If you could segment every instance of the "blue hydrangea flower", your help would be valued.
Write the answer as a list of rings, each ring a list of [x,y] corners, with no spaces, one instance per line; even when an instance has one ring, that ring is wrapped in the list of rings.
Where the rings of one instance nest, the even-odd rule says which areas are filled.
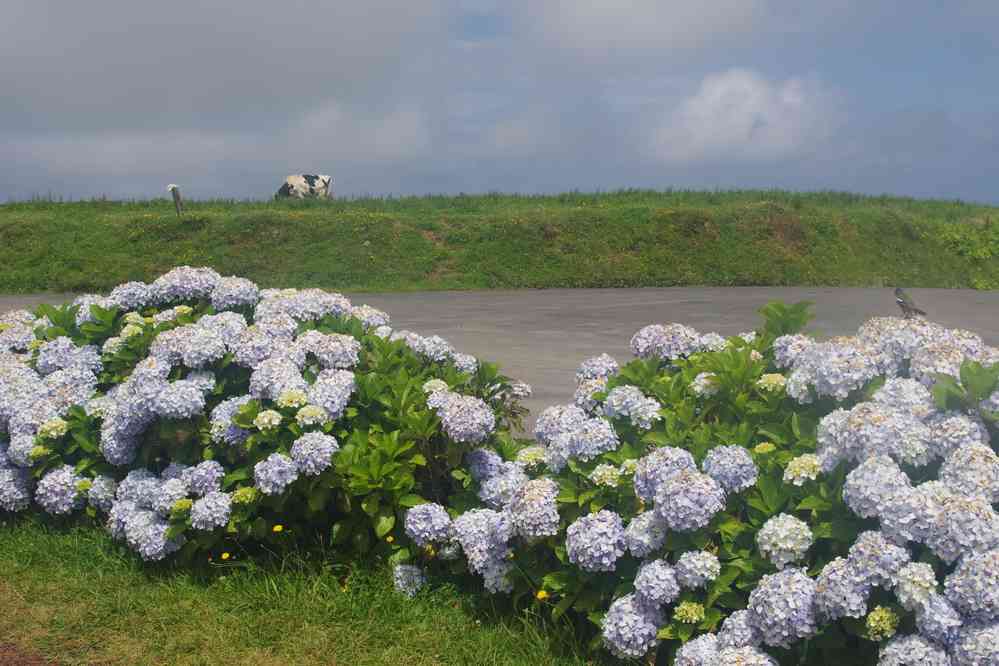
[[[934,516],[926,535],[926,544],[940,559],[949,564],[968,552],[983,552],[999,547],[999,516],[988,501],[980,497],[965,497],[957,495],[949,495],[941,499],[938,512]]]
[[[509,542],[513,535],[512,525],[507,515],[490,509],[473,509],[463,514],[454,520],[454,534],[467,558],[470,569],[474,572],[482,574],[491,569],[499,569],[498,565],[506,560],[509,549]]]
[[[721,628],[717,635],[719,649],[731,648],[752,647],[758,646],[761,642],[761,638],[754,628],[749,624],[749,613],[745,610],[741,610],[731,613],[722,623]]]
[[[677,561],[675,568],[676,575],[681,586],[691,590],[705,587],[720,574],[721,566],[717,556],[706,551],[689,551],[682,554]]]
[[[818,629],[813,605],[817,583],[808,577],[802,569],[788,568],[773,574],[764,576],[750,595],[748,608],[750,625],[759,632],[764,644],[771,646],[791,647],[796,642],[813,636]]]
[[[467,374],[475,374],[478,369],[478,361],[473,355],[460,353],[454,353],[451,359],[455,367],[459,372]]]
[[[686,469],[695,470],[696,466],[692,455],[687,451],[673,447],[660,447],[653,450],[638,461],[634,475],[634,483],[636,495],[646,502],[652,502],[663,483],[676,472]]]
[[[566,533],[566,547],[570,562],[587,571],[614,571],[617,561],[625,552],[624,530],[620,516],[612,511],[604,509],[581,517],[568,526]]]
[[[359,363],[360,342],[351,336],[340,334],[325,334],[315,330],[310,330],[299,336],[295,343],[304,353],[309,353],[315,356],[323,368],[352,369]]]
[[[648,398],[635,386],[627,385],[614,388],[608,394],[603,406],[603,414],[609,418],[628,418],[635,428],[646,430],[651,428],[653,423],[662,418],[660,413],[661,407],[660,403],[653,398]]]
[[[211,492],[216,492],[220,490],[225,471],[221,464],[213,460],[208,460],[186,469],[181,474],[181,478],[187,485],[193,495],[201,497]]]
[[[989,624],[966,624],[960,631],[958,637],[953,646],[952,653],[953,662],[955,666],[989,666],[999,663],[999,622]],[[937,663],[947,663],[941,661]]]
[[[394,587],[399,592],[410,598],[415,597],[418,591],[424,587],[426,583],[426,577],[423,571],[420,567],[414,565],[400,564],[396,564],[393,569],[393,575]]]
[[[508,507],[510,518],[514,531],[523,538],[530,540],[557,535],[559,527],[559,516],[556,501],[559,491],[558,485],[552,480],[546,477],[525,482],[516,490]]]
[[[872,587],[865,576],[861,574],[856,565],[845,558],[838,557],[825,565],[817,579],[814,600],[815,611],[823,621],[834,621],[844,617],[860,618],[866,616],[868,600]]]
[[[339,449],[338,441],[332,435],[316,432],[311,432],[303,435],[294,441],[291,451],[291,457],[300,473],[310,476],[319,475],[332,465],[332,457]]]
[[[589,418],[572,431],[569,440],[569,455],[583,461],[589,461],[603,453],[616,450],[620,444],[617,434],[610,423],[605,418]]]
[[[232,276],[219,279],[211,293],[211,299],[212,307],[217,311],[230,310],[241,307],[254,307],[260,299],[260,291],[257,285],[248,279]]]
[[[547,408],[540,413],[535,425],[535,436],[540,445],[549,445],[557,435],[574,431],[577,427],[586,421],[588,417],[584,410],[575,405],[555,405]]]
[[[25,510],[31,504],[33,480],[28,469],[24,469],[12,467],[0,467],[0,509],[10,512],[17,512]]]
[[[625,541],[628,551],[637,558],[643,558],[662,547],[665,542],[667,531],[665,524],[653,511],[646,511],[636,515],[630,522],[625,531]]]
[[[161,560],[179,549],[185,541],[183,536],[172,539],[167,538],[166,533],[169,528],[169,522],[152,511],[144,510],[137,510],[128,514],[124,522],[124,534],[127,544],[145,560],[150,561],[156,561]]]
[[[964,615],[973,621],[988,622],[999,620],[999,548],[979,553],[969,552],[961,560],[953,572],[944,581],[946,598]]]
[[[630,342],[630,347],[634,355],[641,358],[656,358],[667,361],[686,357],[700,349],[700,336],[696,330],[683,325],[674,323],[665,325],[655,324],[644,327],[634,334]]]
[[[418,546],[423,547],[436,543],[441,544],[448,542],[454,533],[454,526],[452,520],[444,507],[435,503],[424,503],[411,508],[406,513],[404,524],[405,532]]]
[[[436,408],[437,413],[441,420],[443,429],[449,438],[458,443],[478,443],[483,441],[492,434],[495,427],[495,417],[490,406],[477,397],[461,395],[455,393],[447,392],[445,401]]]
[[[877,517],[892,495],[902,489],[910,487],[911,483],[908,477],[891,458],[884,456],[874,456],[866,460],[847,475],[842,492],[843,500],[855,514],[863,518]]]
[[[718,654],[719,664],[731,664],[741,666],[778,666],[778,662],[772,657],[754,646],[732,647],[720,647]]]
[[[642,603],[636,595],[627,595],[614,601],[609,608],[602,622],[602,636],[604,644],[613,654],[623,659],[640,659],[658,645],[657,633],[664,622],[661,610],[654,605]]]
[[[916,626],[919,634],[941,645],[950,647],[957,640],[960,629],[963,625],[964,619],[944,597],[938,594],[932,594],[919,609],[916,619]]]
[[[213,442],[233,446],[240,444],[249,436],[249,432],[233,424],[232,419],[242,406],[252,400],[252,396],[245,395],[230,398],[218,404],[211,412],[210,425],[210,431]]]
[[[355,376],[351,371],[327,369],[321,372],[316,381],[308,388],[307,395],[309,403],[319,406],[326,410],[332,420],[338,420],[343,414],[352,395],[356,388]]]
[[[481,448],[475,449],[465,455],[465,461],[469,468],[469,472],[474,480],[481,482],[488,479],[497,474],[503,469],[503,461],[501,457],[493,451],[488,449]]]
[[[194,501],[190,513],[191,526],[195,529],[208,531],[226,526],[230,519],[232,499],[231,494],[216,491],[212,491],[207,493],[202,497]]]
[[[65,515],[83,507],[85,499],[78,489],[78,484],[83,480],[70,465],[64,465],[49,472],[38,482],[35,492],[35,501],[47,512],[54,515]]]
[[[755,464],[749,452],[741,446],[717,446],[709,451],[702,464],[703,471],[717,481],[727,493],[739,492],[755,485],[758,472]]]
[[[946,651],[939,646],[917,635],[897,635],[880,648],[878,666],[952,666],[952,662]],[[969,666],[973,662],[968,662]]]
[[[213,290],[221,279],[220,274],[208,267],[195,268],[188,266],[179,266],[154,280],[150,287],[150,296],[153,304],[163,304],[179,302],[188,302],[209,299]]]
[[[991,503],[999,502],[999,457],[989,445],[978,443],[969,443],[961,446],[951,452],[944,461],[939,472],[939,480],[957,493],[967,496],[980,496],[985,498]]]
[[[715,514],[724,509],[725,501],[724,490],[713,478],[694,469],[683,469],[668,477],[661,485],[656,495],[654,510],[666,523],[672,529],[683,532],[693,531],[707,526]]]
[[[148,305],[151,299],[151,289],[146,283],[138,281],[131,281],[119,285],[112,289],[108,297],[108,301],[123,311],[130,311],[140,309]]]
[[[896,575],[901,568],[908,564],[911,558],[909,553],[905,548],[890,542],[883,533],[874,530],[861,533],[849,550],[848,558],[864,581],[872,585],[878,585],[884,587],[891,587]]]
[[[163,517],[168,517],[174,505],[178,500],[185,499],[189,493],[189,489],[186,483],[179,477],[160,482],[153,498],[151,508]]]
[[[498,473],[481,482],[477,496],[489,507],[495,509],[505,508],[511,502],[518,490],[528,482],[528,478],[521,465],[516,463],[505,462]]]
[[[908,563],[898,571],[893,581],[894,585],[894,594],[901,605],[908,610],[916,611],[937,591],[937,579],[933,568],[930,564],[921,562]]]
[[[716,634],[708,633],[697,637],[682,645],[675,657],[674,666],[718,666],[718,640]]]
[[[642,564],[638,571],[634,582],[636,593],[641,601],[660,606],[671,603],[680,595],[680,585],[674,570],[665,560],[657,559]]]
[[[589,358],[583,361],[576,372],[576,382],[580,383],[586,380],[599,379],[608,377],[617,373],[619,369],[619,365],[615,359],[606,353],[597,356]]]
[[[87,498],[91,506],[100,511],[105,512],[109,511],[114,501],[117,484],[113,479],[107,476],[99,476],[91,480],[91,484],[87,494]]]
[[[282,493],[292,483],[298,478],[298,470],[293,460],[287,456],[277,453],[273,453],[266,459],[254,465],[254,476],[255,486],[266,495],[274,495]]]

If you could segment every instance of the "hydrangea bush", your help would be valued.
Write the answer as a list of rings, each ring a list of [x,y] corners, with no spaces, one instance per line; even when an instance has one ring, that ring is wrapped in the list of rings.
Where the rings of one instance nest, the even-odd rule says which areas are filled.
[[[622,659],[704,666],[754,664],[999,664],[999,484],[996,420],[999,415],[999,352],[968,331],[950,330],[921,319],[873,318],[854,335],[819,342],[801,333],[810,318],[807,302],[791,306],[774,303],[764,308],[762,329],[727,339],[677,324],[647,326],[630,341],[636,359],[626,364],[604,355],[585,361],[579,369],[574,403],[547,408],[537,419],[535,444],[516,453],[478,449],[469,455],[465,492],[453,494],[450,505],[412,508],[406,534],[420,547],[408,563],[432,576],[468,572],[482,577],[487,593],[509,595],[515,605],[535,605],[590,629],[594,646]]]
[[[0,512],[35,510],[63,519],[90,516],[146,560],[230,558],[254,545],[281,546],[311,541],[332,542],[346,558],[372,552],[389,557],[408,557],[403,520],[405,508],[447,501],[461,481],[453,476],[473,447],[510,448],[510,429],[524,416],[519,401],[530,389],[499,374],[495,366],[455,351],[444,339],[391,329],[388,314],[322,290],[262,290],[246,279],[221,276],[209,268],[179,267],[148,284],[128,282],[106,295],[83,295],[67,306],[7,313],[0,317]],[[413,587],[419,576],[399,576]]]

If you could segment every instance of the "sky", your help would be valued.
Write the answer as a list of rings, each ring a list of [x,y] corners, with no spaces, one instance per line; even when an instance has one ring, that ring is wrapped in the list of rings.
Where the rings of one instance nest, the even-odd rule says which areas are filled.
[[[336,196],[501,192],[539,193],[646,188],[840,190],[999,203],[999,3],[994,0],[824,0],[820,3],[777,0],[332,0],[328,2],[175,0],[164,4],[138,0],[5,0],[0,37],[0,201],[46,196],[68,199],[165,197],[167,183],[177,183],[187,198],[269,198],[290,173],[332,174]]]

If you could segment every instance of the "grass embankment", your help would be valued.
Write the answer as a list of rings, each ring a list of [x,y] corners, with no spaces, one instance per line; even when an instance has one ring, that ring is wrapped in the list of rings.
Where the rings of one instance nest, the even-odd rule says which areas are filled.
[[[196,576],[182,569],[144,565],[96,528],[52,528],[31,517],[0,524],[0,645],[13,644],[24,651],[54,659],[60,664],[184,665],[253,664],[427,665],[438,664],[529,664],[580,665],[585,663],[567,630],[546,626],[538,620],[491,608],[489,597],[456,591],[453,587],[432,590],[410,600],[394,593],[388,568],[350,571],[321,563],[316,553],[309,562],[295,556],[274,559],[271,563],[238,562],[222,574]]]
[[[107,290],[125,280],[149,280],[178,264],[210,265],[222,273],[245,276],[265,286],[374,290],[731,285],[888,286],[999,288],[999,208],[948,201],[931,201],[834,193],[794,193],[778,191],[690,192],[626,191],[606,194],[442,196],[331,201],[235,202],[220,201],[188,202],[186,215],[178,221],[168,199],[135,202],[15,203],[0,206],[0,292]]]

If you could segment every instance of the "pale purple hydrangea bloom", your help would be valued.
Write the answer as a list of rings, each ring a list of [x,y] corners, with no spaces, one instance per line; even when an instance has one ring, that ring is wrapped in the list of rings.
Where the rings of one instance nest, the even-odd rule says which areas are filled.
[[[165,518],[169,516],[174,505],[179,500],[187,498],[189,491],[187,484],[181,478],[173,478],[159,483],[156,491],[152,499],[152,509]]]
[[[710,332],[700,336],[698,344],[699,351],[718,352],[724,350],[727,345],[727,340],[722,336],[714,332]]]
[[[304,353],[313,354],[323,368],[350,369],[358,365],[361,346],[356,339],[348,335],[336,334],[324,334],[315,330],[310,330],[298,337],[294,344]]]
[[[156,279],[150,286],[150,300],[156,304],[165,304],[209,299],[221,277],[217,272],[207,267],[195,268],[188,266],[181,266],[173,269]]]
[[[930,437],[940,456],[946,456],[960,447],[974,444],[989,445],[990,437],[986,428],[981,422],[966,415],[956,412],[937,412],[927,418],[926,422],[930,429],[931,433]]]
[[[583,361],[576,372],[576,378],[577,384],[587,380],[606,378],[617,373],[619,369],[619,365],[615,359],[606,353],[601,354],[601,355],[589,358]]]
[[[991,447],[983,444],[972,443],[963,445],[952,452],[945,460],[939,471],[939,479],[956,493],[967,496],[982,496],[992,503],[999,502],[999,457]]]
[[[634,582],[636,593],[640,601],[659,606],[672,603],[680,594],[680,585],[677,579],[677,575],[673,568],[664,560],[658,559],[643,563],[637,573]]]
[[[668,477],[661,485],[655,497],[655,511],[671,529],[683,532],[698,530],[708,525],[715,514],[724,509],[725,503],[724,490],[714,479],[693,469],[684,469]]]
[[[700,337],[697,331],[689,327],[676,323],[664,325],[655,324],[644,327],[634,334],[630,342],[630,346],[634,355],[641,358],[657,358],[661,360],[668,361],[687,357],[700,349]]]
[[[620,516],[612,511],[606,509],[577,518],[566,530],[566,549],[570,561],[586,571],[613,571],[619,558],[625,554],[625,543],[624,530]]]
[[[364,304],[356,306],[352,306],[349,313],[351,317],[359,319],[366,328],[374,329],[390,325],[390,316],[385,312],[368,305]]]
[[[541,478],[524,482],[515,492],[507,508],[514,531],[524,539],[532,540],[557,535],[559,528],[559,516],[556,501],[559,491],[558,485],[552,480],[547,478]]]
[[[405,532],[414,542],[417,546],[424,547],[435,543],[442,544],[450,541],[454,533],[454,524],[448,513],[444,507],[435,503],[424,503],[411,508],[406,513],[404,523]]]
[[[990,622],[999,620],[999,550],[995,549],[986,552],[968,553],[961,559],[956,568],[945,580],[944,584],[946,597],[962,615],[973,621]]]
[[[607,378],[597,378],[584,380],[578,384],[574,392],[573,399],[574,404],[588,413],[593,413],[596,409],[599,403],[593,398],[594,394],[606,390]]]
[[[935,412],[936,408],[932,394],[924,385],[913,379],[897,377],[892,377],[887,379],[884,385],[873,394],[872,401],[896,409],[909,412],[920,420],[924,420]]]
[[[399,592],[410,598],[415,597],[418,591],[426,585],[426,577],[422,569],[418,566],[405,564],[396,564],[393,569],[393,580],[395,589]]]
[[[152,408],[156,415],[169,419],[189,419],[203,413],[205,408],[205,398],[204,391],[196,383],[185,380],[166,383],[163,388],[157,395]]]
[[[467,374],[475,374],[478,369],[478,361],[473,355],[461,353],[453,353],[451,359],[455,367],[459,372]]]
[[[758,472],[755,464],[749,452],[741,446],[717,446],[709,451],[702,464],[702,470],[720,484],[726,493],[737,493],[755,485]]]
[[[78,489],[78,484],[83,480],[70,465],[65,465],[49,472],[39,480],[35,492],[35,500],[46,512],[55,515],[66,515],[84,506],[85,498]]]
[[[23,511],[29,506],[32,498],[33,480],[28,469],[24,469],[12,467],[0,467],[0,510],[11,512]]]
[[[495,416],[488,404],[475,396],[467,396],[449,392],[439,392],[431,395],[436,396],[444,395],[444,399],[435,409],[440,418],[445,434],[454,441],[460,443],[478,443],[483,441],[491,435],[495,428]]]
[[[823,621],[830,622],[845,617],[860,618],[866,615],[869,596],[872,590],[872,586],[859,571],[857,565],[846,558],[838,557],[825,565],[816,580],[814,603],[816,613]]]
[[[849,550],[848,558],[857,573],[865,583],[881,586],[887,588],[891,587],[897,573],[910,562],[911,557],[908,551],[903,547],[890,542],[882,532],[870,530],[861,533]]]
[[[639,498],[647,502],[652,502],[663,483],[672,475],[682,470],[695,470],[696,466],[693,457],[688,451],[673,447],[660,447],[654,449],[638,461],[634,477],[634,483],[636,494]]]
[[[276,400],[283,393],[287,391],[296,390],[313,392],[320,382],[319,378],[311,388],[304,378],[298,366],[289,359],[278,356],[263,361],[254,369],[250,379],[250,393],[254,398]],[[320,404],[310,398],[311,403]]]
[[[503,467],[503,460],[498,454],[491,450],[482,448],[475,449],[466,454],[465,461],[474,480],[481,482],[490,478],[500,472]]]
[[[770,561],[779,569],[783,569],[786,565],[803,559],[814,541],[812,533],[808,525],[799,519],[789,514],[782,513],[768,519],[756,534],[756,540],[761,554]]]
[[[114,305],[125,311],[132,311],[140,309],[146,306],[151,301],[151,290],[150,286],[143,282],[137,281],[131,281],[119,285],[112,289],[107,299],[109,303]]]
[[[575,405],[556,405],[549,407],[542,411],[536,422],[535,429],[535,435],[538,442],[544,445],[550,444],[553,438],[558,435],[571,432],[588,419],[587,415],[584,410]]]
[[[661,518],[652,511],[645,511],[634,516],[625,530],[625,543],[628,550],[634,557],[643,558],[662,547],[667,535],[667,529]]]
[[[628,385],[615,388],[609,392],[602,408],[603,414],[609,418],[628,418],[636,428],[647,430],[651,428],[653,423],[662,418],[660,414],[661,405],[657,400],[645,396],[638,387]]]
[[[105,513],[109,511],[114,501],[117,484],[112,478],[105,476],[99,476],[91,480],[91,485],[87,493],[87,498],[90,505],[96,509]]]
[[[896,598],[901,605],[908,610],[915,611],[923,605],[937,590],[937,579],[933,568],[930,564],[922,562],[912,562],[901,568],[896,574],[893,580],[893,590]]]
[[[717,556],[706,551],[689,551],[682,554],[676,562],[675,569],[678,582],[686,589],[697,589],[706,587],[708,583],[717,578],[721,571],[721,566]]]
[[[489,507],[493,509],[505,509],[513,499],[518,490],[528,482],[528,478],[522,466],[516,463],[504,462],[499,472],[482,481],[477,496]]]
[[[920,635],[932,640],[937,643],[949,647],[955,642],[964,623],[962,615],[956,611],[947,599],[938,594],[933,594],[918,610],[916,620],[916,627]]]
[[[309,432],[296,439],[291,448],[291,456],[299,473],[309,476],[319,475],[332,465],[332,457],[339,449],[339,444],[335,436],[317,432]]]
[[[618,436],[612,425],[604,418],[595,417],[588,419],[575,428],[570,434],[569,445],[569,456],[584,461],[589,461],[604,453],[616,450],[620,444]]]
[[[788,647],[801,640],[809,638],[818,631],[813,602],[817,585],[802,569],[788,568],[773,574],[764,576],[750,595],[748,608],[750,625],[759,632],[762,640],[766,645]]]
[[[240,307],[254,307],[260,299],[260,291],[258,286],[248,279],[231,276],[219,279],[211,293],[211,304],[216,311],[229,310]]]
[[[200,497],[212,492],[220,491],[225,472],[223,467],[218,461],[208,460],[182,471],[180,477],[187,485],[193,495]]]
[[[231,494],[217,491],[213,491],[194,501],[190,513],[191,526],[195,529],[208,531],[226,526],[229,522],[231,511]]]
[[[983,552],[999,547],[999,516],[986,499],[978,497],[968,498],[956,495],[944,496],[938,512],[929,526],[926,537],[926,544],[934,553],[948,564],[971,552]]]
[[[150,561],[156,561],[161,560],[180,549],[185,541],[183,536],[172,539],[167,538],[166,533],[169,528],[169,522],[152,511],[144,510],[137,510],[128,514],[124,521],[124,534],[127,544],[145,560]]]
[[[900,635],[891,639],[880,649],[878,666],[952,666],[952,662],[946,651],[941,647],[917,635]],[[970,662],[965,666],[971,666]]]
[[[674,666],[719,666],[718,657],[718,637],[713,633],[708,633],[697,637],[682,645],[675,657]]]
[[[819,397],[830,397],[839,400],[844,400],[852,393],[880,374],[877,360],[865,354],[853,344],[832,341],[808,345],[797,354],[787,381],[786,389],[789,396],[802,404],[812,403],[812,391]]]
[[[664,623],[662,612],[656,605],[643,603],[637,595],[631,594],[617,599],[612,603],[602,621],[602,636],[604,644],[613,654],[622,659],[637,659],[642,657],[658,645],[658,631]]]
[[[952,657],[954,666],[990,666],[999,663],[999,622],[988,624],[967,624],[961,629],[952,649]]]
[[[43,344],[39,350],[36,365],[37,371],[43,375],[70,368],[83,368],[95,373],[99,373],[102,367],[99,348],[93,345],[77,346],[70,338],[63,336]]]
[[[326,410],[331,420],[336,420],[341,417],[356,387],[355,377],[352,371],[328,369],[321,372],[314,383],[308,388],[307,393],[308,402]]]
[[[213,442],[233,446],[240,444],[248,437],[250,433],[232,423],[232,419],[239,410],[243,406],[254,398],[249,395],[231,397],[219,404],[211,411],[210,426],[210,431]]]
[[[749,623],[749,613],[745,610],[740,610],[731,613],[722,623],[717,636],[719,649],[731,648],[752,647],[758,646],[761,642],[761,638],[758,633]]]
[[[892,459],[885,456],[874,456],[866,460],[848,474],[842,490],[843,500],[854,513],[863,518],[877,517],[890,498],[899,491],[910,487],[910,480]]]
[[[298,470],[293,460],[287,456],[277,453],[272,453],[268,458],[257,463],[254,467],[254,476],[255,486],[266,495],[274,495],[282,493],[292,483],[298,478]]]
[[[470,570],[483,576],[485,587],[491,592],[509,591],[512,587],[508,577],[511,567],[506,558],[510,551],[509,542],[513,535],[512,525],[507,515],[490,509],[474,509],[463,514],[454,520],[455,539],[460,545],[467,558]]]

